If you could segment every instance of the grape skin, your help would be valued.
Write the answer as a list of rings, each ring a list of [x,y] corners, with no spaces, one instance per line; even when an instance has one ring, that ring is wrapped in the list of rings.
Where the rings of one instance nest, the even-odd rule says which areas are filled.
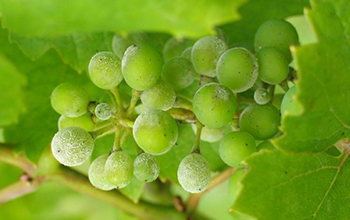
[[[236,131],[228,134],[221,140],[219,148],[219,154],[222,160],[228,165],[232,167],[238,167],[236,168],[242,167],[241,161],[243,160],[254,152],[256,151],[256,146],[254,138],[248,133],[243,131]]]
[[[162,71],[163,61],[162,55],[156,50],[148,45],[143,44],[141,45],[133,45],[128,48],[125,52],[124,56],[122,60],[122,72],[125,80],[128,85],[132,88],[136,90],[143,91],[148,89],[152,87],[158,80],[160,76]]]
[[[113,114],[112,110],[111,109],[107,103],[101,103],[97,105],[95,109],[95,114],[98,119],[103,120],[108,120]]]
[[[99,52],[92,57],[90,61],[88,69],[90,78],[93,83],[98,87],[102,89],[109,90],[114,88],[119,85],[122,80],[123,80],[123,76],[121,70],[121,61],[117,55],[111,52]]]
[[[208,186],[211,180],[211,176],[209,164],[203,156],[197,153],[192,153],[184,158],[181,162],[178,169],[177,174],[180,185],[187,191],[191,193],[199,193],[205,190]]]
[[[187,42],[186,44],[186,40],[183,40],[179,41],[175,38],[170,38],[166,43],[163,48],[163,53],[164,61],[166,61],[174,57],[182,55],[181,54],[181,52],[185,49]]]
[[[133,129],[133,135],[136,142],[140,147],[141,149],[150,154],[155,155],[160,155],[165,153],[170,150],[172,146],[176,143],[178,136],[178,129],[176,121],[166,112],[160,110],[150,109],[140,114],[137,118],[134,124]]]
[[[295,97],[298,91],[296,86],[293,86],[287,91],[282,100],[281,106],[281,110],[282,116],[286,115],[287,114],[292,115],[296,115],[301,114],[301,113],[303,110],[302,106],[295,100]]]
[[[256,81],[258,77],[257,61],[254,55],[250,52],[244,48],[234,48],[226,51],[220,58],[217,64],[217,70],[216,68],[217,77],[220,83],[225,86],[229,88],[234,92],[242,92],[247,90],[253,86]]]
[[[212,77],[216,77],[216,67],[218,60],[223,53],[227,50],[227,46],[224,41],[217,37],[213,36],[207,36],[198,40],[194,45],[192,49],[191,58],[195,71],[202,75]]]
[[[150,154],[146,153],[141,153],[143,154],[138,155],[134,161],[134,173],[135,177],[141,181],[146,182],[151,182],[158,178],[160,170],[159,164],[154,156]]]
[[[175,91],[172,86],[168,83],[162,80],[159,80],[154,86],[147,90],[143,91],[140,97],[141,100],[144,105],[149,108],[158,109],[165,111],[170,109],[173,105],[174,104],[176,99],[176,95]]]
[[[256,140],[265,140],[274,136],[278,131],[278,127],[280,123],[280,115],[277,109],[272,105],[268,104],[264,105],[253,104],[249,106],[241,113],[239,121],[239,126],[242,131],[246,131],[253,136]]]
[[[87,93],[84,89],[77,85],[67,82],[66,82],[57,86],[53,91],[51,95],[51,104],[53,109],[58,113],[67,117],[78,117],[86,113],[90,101],[89,97]]]
[[[291,45],[299,45],[298,35],[296,29],[288,22],[283,20],[277,19],[273,19],[267,21],[260,26],[257,31],[255,35],[255,50],[258,51],[264,47],[270,46],[274,47],[282,52],[290,63],[292,57],[289,49]]]
[[[204,126],[201,131],[201,137],[200,135],[201,140],[212,143],[216,142],[223,138],[225,135],[225,127],[217,128],[210,128],[206,126]],[[192,124],[192,128],[195,134],[197,133],[197,128],[195,124]]]
[[[269,141],[264,141],[260,143],[257,147],[258,152],[259,151],[262,150],[276,150],[276,149],[273,144]]]
[[[258,51],[257,55],[259,67],[259,78],[264,82],[273,85],[281,83],[282,81],[286,79],[289,73],[289,67],[288,62],[283,53],[273,47],[265,47]]]
[[[133,162],[130,156],[126,153],[122,151],[114,151],[108,158],[105,165],[105,169],[106,177],[109,183],[114,185],[117,189],[120,189],[126,187],[130,182],[132,178],[133,174]]]
[[[191,62],[186,59],[186,58],[178,56],[179,57],[174,57],[170,59],[164,64],[162,74],[161,76],[163,80],[167,82],[172,85],[175,90],[180,90],[185,88],[191,85],[193,82],[195,78],[196,73]]]
[[[254,101],[258,104],[262,105],[267,104],[270,100],[270,96],[267,90],[263,88],[258,88],[254,93]]]
[[[88,112],[83,115],[78,117],[72,118],[67,117],[63,115],[62,114],[58,121],[58,126],[59,130],[61,130],[68,127],[78,127],[82,128],[87,131],[91,131],[94,130],[95,126],[94,122],[92,120],[91,113],[88,113]]]
[[[117,34],[114,35],[112,43],[112,48],[114,53],[121,59],[123,58],[124,53],[128,47],[135,43],[138,44],[146,43],[148,40],[147,35],[141,32],[135,32],[137,33],[132,33],[127,36],[128,37],[123,37]]]
[[[52,152],[55,158],[62,164],[66,166],[77,166],[83,164],[87,160],[88,160],[92,153],[94,145],[94,141],[89,133],[83,129],[78,127],[68,127],[59,131],[54,135],[51,145]]]
[[[190,46],[192,47],[188,47],[182,52],[181,56],[185,58],[191,62],[192,62],[191,58],[192,48],[194,47]]]
[[[237,106],[235,97],[233,93],[227,88],[217,83],[209,83],[199,89],[196,93],[193,99],[193,107],[194,113],[199,121],[206,126],[213,128],[219,128],[224,126],[228,124],[232,120],[236,110]]]
[[[109,191],[107,190],[111,190],[116,187],[115,186],[108,182],[108,181],[106,177],[105,166],[108,156],[107,154],[104,154],[95,159],[90,166],[88,172],[88,177],[91,184],[95,187],[102,190]]]

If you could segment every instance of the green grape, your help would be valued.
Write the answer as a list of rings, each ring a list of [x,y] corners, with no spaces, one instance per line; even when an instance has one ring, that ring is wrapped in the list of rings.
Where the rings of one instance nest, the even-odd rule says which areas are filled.
[[[270,96],[267,90],[263,88],[257,88],[259,89],[255,90],[254,95],[254,99],[256,103],[262,105],[267,104],[270,100]]]
[[[172,146],[176,143],[178,136],[178,129],[176,121],[172,118],[170,114],[166,112],[159,110],[151,109],[146,111],[145,111],[138,116],[134,124],[133,129],[133,135],[137,144],[146,152],[153,155],[160,155],[165,153],[170,150]]]
[[[51,143],[51,149],[54,156],[60,163],[66,166],[77,166],[82,164],[89,159],[92,153],[94,145],[94,141],[89,133],[83,129],[78,127],[68,127],[59,131],[55,134]]]
[[[264,150],[276,150],[276,149],[273,144],[269,141],[264,141],[260,143],[257,147],[257,151]]]
[[[143,91],[140,97],[141,100],[144,105],[149,108],[164,110],[165,111],[170,109],[173,105],[176,99],[176,95],[175,91],[172,86],[168,83],[162,80],[159,80],[154,86],[147,90]]]
[[[163,51],[164,62],[174,57],[179,56],[180,56],[182,52],[186,47],[186,40],[182,40],[178,41],[177,39],[173,38],[169,38],[169,39],[164,46]]]
[[[202,129],[201,134],[201,140],[208,142],[212,142],[210,143],[216,142],[223,138],[225,134],[225,127],[217,128],[210,128],[206,126],[205,125]],[[197,133],[197,128],[195,124],[192,124],[192,128],[195,134]]]
[[[113,52],[121,59],[123,58],[124,53],[128,47],[132,45],[133,44],[140,44],[145,43],[148,41],[147,37],[144,33],[138,32],[136,33],[132,33],[130,34],[126,37],[122,37],[121,35],[115,34],[113,38],[112,45]]]
[[[211,180],[211,174],[209,165],[205,158],[201,155],[197,153],[192,153],[184,158],[181,162],[178,168],[177,175],[180,185],[187,191],[191,193],[199,193],[205,190],[208,186]]]
[[[146,153],[141,153],[143,154],[138,155],[135,160],[134,163],[134,173],[135,177],[141,181],[146,182],[151,182],[158,178],[160,170],[159,164],[154,156],[150,154]]]
[[[78,127],[82,128],[87,131],[91,131],[94,130],[95,126],[94,122],[92,120],[92,116],[90,113],[86,113],[83,115],[78,117],[72,118],[67,117],[63,115],[59,118],[58,122],[58,126],[59,130],[61,130],[68,127]]]
[[[237,106],[235,97],[233,93],[227,88],[217,83],[210,83],[200,88],[196,93],[193,99],[193,107],[194,113],[199,121],[206,126],[213,128],[219,128],[224,126],[228,124],[232,120],[236,110]]]
[[[191,62],[192,62],[191,58],[192,48],[194,47],[190,46],[192,47],[188,47],[182,52],[181,56],[185,58]]]
[[[193,82],[195,78],[196,73],[190,61],[183,57],[174,57],[167,61],[164,65],[162,73],[162,79],[172,85],[175,90],[180,90],[185,88],[191,85]]]
[[[255,50],[258,51],[264,47],[270,46],[274,47],[282,52],[285,56],[289,62],[293,59],[292,58],[289,48],[292,45],[299,45],[298,35],[296,30],[290,23],[283,20],[275,19],[267,21],[260,26],[257,31],[255,35]]]
[[[253,86],[256,81],[258,77],[257,61],[253,54],[244,48],[234,48],[225,52],[220,58],[218,62],[216,71],[218,80],[221,84],[226,86],[234,92],[242,92],[247,90]]]
[[[114,88],[119,85],[122,80],[123,80],[123,76],[121,70],[121,61],[115,53],[109,52],[99,52],[92,57],[90,61],[88,69],[89,69],[89,75],[92,82],[98,87],[102,89],[109,90]]]
[[[198,40],[194,45],[192,49],[191,58],[194,68],[199,74],[211,77],[215,77],[216,75],[216,66],[219,59],[222,54],[227,50],[227,46],[224,41],[217,37],[211,36],[207,36]]]
[[[268,104],[264,105],[252,104],[243,111],[240,116],[239,122],[239,126],[241,130],[250,133],[255,139],[260,140],[265,140],[274,136],[278,131],[278,127],[280,123],[280,115],[277,109],[272,105]]]
[[[105,171],[106,177],[109,183],[114,185],[117,189],[120,189],[126,187],[130,182],[133,176],[133,162],[131,158],[128,154],[123,151],[114,151],[108,158],[105,164]]]
[[[277,84],[281,83],[282,81],[286,79],[289,73],[289,67],[288,62],[283,53],[281,52],[277,49],[273,47],[264,47],[258,51],[257,56],[259,67],[259,77],[263,82],[274,85]]]
[[[280,111],[282,100],[284,96],[284,94],[274,94],[274,96],[272,104],[273,105]]]
[[[107,103],[101,103],[97,105],[95,109],[95,114],[98,119],[103,120],[108,120],[113,114],[112,110],[111,109]]]
[[[219,154],[222,160],[228,165],[232,167],[240,167],[244,166],[241,163],[244,159],[256,151],[256,146],[254,138],[248,133],[244,131],[236,131],[228,134],[221,140],[219,148]]]
[[[246,170],[242,168],[235,170],[229,180],[229,194],[230,204],[233,205],[233,204],[237,198],[241,191],[243,187],[241,183],[241,181],[243,178],[246,172]]]
[[[95,159],[90,166],[88,171],[88,175],[90,183],[95,187],[102,190],[109,191],[107,190],[111,190],[116,187],[109,182],[108,181],[106,177],[105,166],[108,156],[107,154],[104,154]]]
[[[133,45],[128,48],[125,52],[124,56],[122,60],[122,72],[125,80],[128,85],[133,89],[142,91],[151,88],[158,80],[162,71],[163,59],[160,53],[156,50],[148,45],[143,44],[141,45]]]
[[[297,88],[298,87],[294,86],[287,91],[282,100],[281,107],[281,112],[282,116],[287,115],[285,114],[293,115],[297,115],[302,113],[303,109],[301,105],[296,101]]]
[[[54,89],[51,95],[51,105],[54,110],[60,114],[69,117],[77,117],[82,115],[86,113],[90,101],[87,93],[84,89],[77,85],[70,83],[66,82],[59,85]]]

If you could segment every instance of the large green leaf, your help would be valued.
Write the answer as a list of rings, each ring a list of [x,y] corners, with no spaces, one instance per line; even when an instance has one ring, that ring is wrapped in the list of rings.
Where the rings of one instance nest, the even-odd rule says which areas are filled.
[[[309,6],[309,0],[250,0],[248,3],[239,8],[239,12],[242,18],[236,22],[221,26],[219,29],[223,31],[226,38],[230,46],[237,45],[252,46],[254,39],[255,32],[262,23],[270,19],[279,18],[285,18],[293,15],[302,14],[304,7]]]
[[[294,53],[298,67],[298,100],[304,108],[304,113],[298,116],[286,115],[283,120],[282,129],[285,134],[276,143],[278,147],[289,151],[308,151],[314,152],[321,151],[331,146],[336,142],[343,137],[349,137],[350,132],[350,104],[349,100],[350,94],[350,62],[350,45],[349,41],[350,37],[350,10],[348,1],[318,0],[320,1],[312,1],[313,10],[307,10],[307,16],[312,24],[318,39],[318,43],[295,48]]]
[[[23,94],[22,89],[26,82],[26,78],[17,69],[13,63],[9,60],[2,54],[0,52],[0,110],[0,127],[7,126],[11,124],[18,123],[19,115],[25,111],[25,107]],[[1,52],[2,47],[0,51]]]
[[[343,155],[338,158],[333,157],[325,153],[321,153],[313,155],[307,154],[290,154],[279,151],[265,151],[253,155],[246,160],[249,169],[245,177],[242,182],[243,188],[232,209],[243,212],[255,217],[260,220],[283,219],[283,220],[308,219],[348,219],[349,213],[348,187],[350,184],[350,161],[347,155]]]
[[[117,1],[111,0],[53,0],[49,1],[35,0],[30,1],[24,0],[0,0],[0,9],[2,14],[5,27],[9,28],[12,32],[25,35],[51,37],[63,35],[68,35],[79,32],[83,33],[105,31],[133,31],[138,30],[166,32],[178,36],[183,36],[198,37],[213,32],[213,26],[239,19],[237,8],[246,0],[235,0],[237,1],[225,0],[218,1],[204,0],[200,1],[194,0],[151,0],[147,1],[139,0],[121,0]],[[23,22],[25,18],[25,26]]]

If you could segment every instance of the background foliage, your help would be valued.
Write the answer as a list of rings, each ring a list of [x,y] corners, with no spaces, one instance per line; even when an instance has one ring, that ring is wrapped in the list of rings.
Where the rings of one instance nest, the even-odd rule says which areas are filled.
[[[90,83],[85,72],[89,59],[97,51],[111,51],[111,44],[114,31],[123,34],[134,31],[146,31],[150,43],[160,48],[170,36],[196,38],[216,32],[232,46],[244,45],[249,48],[253,45],[254,33],[259,25],[270,18],[286,18],[297,27],[302,45],[293,49],[298,76],[298,100],[304,111],[299,115],[285,115],[282,125],[283,136],[275,141],[278,151],[265,151],[252,155],[246,162],[249,168],[242,183],[243,188],[234,204],[230,203],[227,181],[206,194],[201,200],[198,211],[210,219],[241,219],[227,213],[228,207],[257,219],[345,219],[349,216],[347,194],[347,188],[350,184],[350,169],[346,153],[334,158],[325,151],[340,139],[349,137],[350,119],[350,76],[350,3],[346,0],[312,0],[311,4],[306,0],[234,0],[214,1],[176,0],[172,1],[152,0],[146,2],[137,0],[120,1],[106,0],[101,1],[63,0],[44,1],[0,0],[0,9],[3,28],[0,32],[0,141],[9,145],[18,152],[24,151],[28,158],[36,163],[56,132],[58,115],[50,106],[49,97],[54,87],[64,81],[75,81],[84,87],[93,99],[97,99],[103,92]],[[116,209],[54,183],[46,183],[34,194],[0,205],[0,216],[6,219],[136,219]],[[161,179],[177,183],[176,169],[182,158],[189,153],[194,135],[190,126],[181,125],[179,143],[167,154],[159,157],[161,168]],[[210,144],[203,142],[201,148],[213,171],[220,172],[226,168],[219,158],[217,152],[218,143]],[[0,189],[16,181],[21,172],[15,168],[0,163],[0,177]],[[143,192],[146,186],[136,180],[121,192],[134,202],[145,196]],[[106,137],[97,143],[94,157],[107,152],[113,137]],[[185,193],[175,185],[170,186],[173,193],[186,197]],[[126,144],[128,153],[135,155],[132,138]],[[87,164],[79,168],[79,172],[86,173]]]

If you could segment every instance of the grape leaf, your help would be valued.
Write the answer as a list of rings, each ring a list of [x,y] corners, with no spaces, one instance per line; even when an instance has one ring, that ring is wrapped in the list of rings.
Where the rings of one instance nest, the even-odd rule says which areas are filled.
[[[0,115],[0,127],[9,126],[7,125],[13,124],[18,122],[19,116],[22,112],[23,114],[25,110],[24,98],[23,95],[22,88],[26,83],[26,79],[24,75],[20,73],[13,63],[9,60],[2,54],[0,54],[0,110],[1,108]]]
[[[348,5],[348,1],[341,1],[324,0],[320,1],[312,1],[313,9],[306,11],[309,19],[316,33],[318,39],[318,43],[294,48],[294,53],[298,67],[298,79],[297,84],[298,90],[297,99],[304,108],[304,112],[298,116],[287,115],[283,118],[282,129],[285,134],[275,142],[278,147],[285,150],[301,152],[305,151],[312,152],[322,151],[330,147],[341,138],[349,137],[350,133],[350,104],[349,100],[350,94],[350,80],[349,76],[350,64],[350,44],[349,40],[350,36],[350,11]]]
[[[58,37],[53,40],[53,46],[61,56],[63,61],[71,66],[80,73],[87,69],[90,60],[92,56],[98,52],[103,51],[112,51],[112,43],[113,33],[90,33],[88,34],[74,34],[70,36]]]
[[[348,153],[336,158],[325,153],[311,154],[295,154],[284,153],[280,151],[262,151],[253,155],[246,160],[249,168],[245,177],[242,181],[243,188],[232,209],[248,214],[261,220],[280,219],[286,220],[303,219],[347,219],[349,216],[348,208],[350,204],[348,197],[348,186],[350,183],[350,162]]]
[[[48,52],[51,47],[52,44],[50,39],[41,38],[37,37],[26,37],[16,34],[9,34],[10,41],[16,43],[25,55],[29,58],[33,60],[37,60],[39,58],[47,52]]]
[[[221,26],[218,29],[223,32],[224,36],[228,42],[229,46],[235,45],[237,46],[242,45],[253,49],[253,44],[255,33],[259,26],[264,22],[270,19],[279,18],[285,18],[293,15],[302,14],[304,7],[309,6],[309,0],[268,0],[270,1],[262,0],[252,0],[238,9],[239,13],[241,14],[242,19],[232,23]]]
[[[179,0],[175,1],[153,0],[147,1],[147,5],[144,0],[123,0],[119,1],[107,0],[102,0],[98,1],[92,0],[53,0],[44,2],[40,0],[29,1],[23,0],[0,0],[0,7],[5,27],[9,28],[12,32],[26,36],[49,37],[68,35],[79,32],[83,33],[105,31],[140,31],[138,30],[166,32],[179,37],[183,36],[198,37],[213,32],[212,28],[216,25],[226,23],[238,19],[237,8],[246,0],[229,1],[231,0],[213,1],[209,0],[197,1]],[[23,18],[27,22],[23,26]]]

